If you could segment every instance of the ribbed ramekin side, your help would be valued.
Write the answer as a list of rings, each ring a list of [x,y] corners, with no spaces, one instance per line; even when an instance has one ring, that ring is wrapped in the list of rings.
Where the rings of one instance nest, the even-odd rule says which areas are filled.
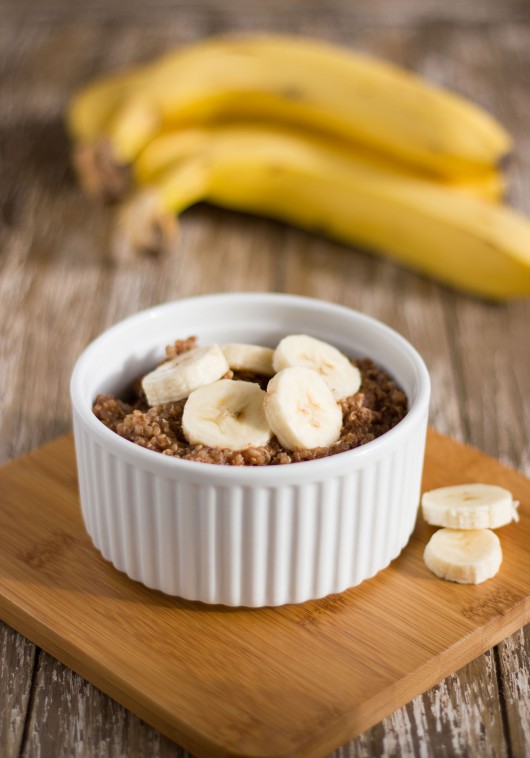
[[[117,506],[123,498],[117,474],[119,469],[124,465],[113,454],[100,448],[94,441],[91,446],[93,459],[99,470],[99,479],[96,490],[97,494],[96,511],[97,515],[96,522],[98,526],[97,538],[99,548],[106,559],[119,564],[119,550],[123,548],[121,537],[123,527]]]
[[[151,505],[155,499],[154,492],[155,486],[153,476],[147,472],[139,471],[125,461],[102,446],[74,416],[74,428],[81,509],[86,528],[95,546],[105,559],[132,578],[143,582],[149,586],[157,586],[156,541],[154,534],[155,521],[151,516]]]
[[[398,445],[386,456],[360,472],[359,479],[359,506],[362,510],[357,519],[359,530],[355,537],[359,558],[350,586],[355,586],[366,579],[371,577],[390,564],[400,553],[408,542],[416,521],[421,483],[425,429],[417,428],[416,433]]]
[[[316,552],[316,558],[314,570],[314,583],[315,597],[321,597],[336,590],[333,580],[337,558],[337,541],[338,531],[337,527],[341,516],[341,504],[338,499],[338,494],[340,487],[338,477],[334,477],[322,482],[319,487],[318,502],[319,517],[317,529]]]
[[[409,436],[403,449],[404,464],[403,468],[406,472],[402,482],[403,496],[403,508],[407,513],[408,517],[401,520],[399,524],[401,530],[397,530],[399,547],[396,551],[396,556],[408,542],[414,528],[420,503],[422,477],[426,440],[427,422],[426,416],[424,424],[417,429],[416,434]],[[407,504],[412,504],[407,512]]]
[[[242,547],[242,564],[244,568],[241,578],[241,605],[258,607],[267,605],[270,601],[268,590],[269,566],[271,551],[271,536],[268,524],[271,507],[272,489],[267,487],[256,488],[247,486],[243,488],[242,509],[243,520],[242,527],[243,538]]]
[[[335,591],[338,536],[340,532],[340,505],[337,496],[340,485],[337,478],[324,482],[308,482],[300,485],[247,490],[243,498],[242,527],[239,532],[247,537],[241,547],[240,604],[250,606],[273,606],[300,602],[325,595]]]
[[[353,471],[295,485],[248,486],[202,484],[146,471],[113,454],[77,423],[75,429],[82,511],[89,534],[102,555],[131,578],[171,595],[210,603],[256,607],[300,602],[354,587],[387,566],[399,554],[410,538],[418,508],[426,427],[420,429],[381,458]]]
[[[288,601],[284,599],[289,589],[286,585],[286,576],[290,575],[290,560],[289,545],[292,545],[294,537],[293,498],[293,489],[289,486],[271,489],[269,503],[267,525],[267,537],[268,547],[266,581],[266,605],[277,605]]]
[[[153,514],[152,539],[155,552],[152,563],[153,577],[153,586],[161,589],[168,587],[164,591],[175,595],[176,568],[175,541],[175,524],[173,503],[174,499],[174,484],[163,477],[153,477],[153,500],[150,507]]]
[[[90,479],[88,472],[90,464],[89,438],[83,427],[82,423],[77,419],[77,414],[74,409],[73,418],[73,425],[74,431],[79,493],[82,517],[88,534],[92,537],[93,531],[92,514],[89,505],[92,499],[90,489]]]
[[[296,536],[291,561],[292,586],[288,589],[292,592],[288,602],[298,602],[298,598],[308,598],[314,596],[315,586],[315,553],[317,542],[317,536],[319,520],[319,485],[309,481],[299,486],[293,494],[294,501],[293,505],[294,509],[293,525]]]
[[[356,546],[357,538],[357,524],[359,519],[360,511],[358,504],[361,472],[354,471],[347,474],[340,479],[340,487],[339,496],[341,507],[341,513],[338,525],[336,569],[336,581],[335,586],[340,589],[344,589],[353,585],[359,560],[359,551]]]
[[[364,575],[358,577],[356,583],[374,575],[378,571],[389,563],[389,559],[385,550],[386,546],[386,537],[390,513],[395,508],[399,508],[400,493],[396,491],[391,477],[393,460],[399,456],[399,449],[396,449],[391,453],[375,463],[371,467],[371,480],[374,485],[370,502],[366,501],[362,505],[367,510],[366,523],[367,530],[364,539],[364,547],[366,554]]]
[[[417,507],[417,503],[409,503],[406,491],[406,479],[409,475],[409,467],[406,454],[406,443],[398,448],[388,462],[388,475],[391,488],[388,495],[391,500],[391,504],[386,510],[385,536],[383,548],[388,562],[397,556],[403,547],[402,542],[403,532],[402,523],[407,520],[402,511]],[[395,492],[395,498],[391,497]]]
[[[109,525],[115,509],[120,503],[121,497],[115,497],[116,493],[115,481],[116,467],[120,465],[120,460],[112,461],[108,451],[102,450],[97,441],[79,424],[74,427],[75,431],[81,509],[85,524],[93,542],[105,558],[109,559],[112,552],[116,539],[117,530]]]
[[[353,586],[359,583],[369,575],[368,566],[370,559],[369,535],[373,532],[371,525],[373,507],[377,485],[376,478],[376,467],[372,464],[358,472],[355,505],[355,517],[354,534],[352,538],[352,545],[353,559],[352,572],[348,586]]]
[[[338,499],[342,506],[336,525],[337,536],[336,543],[335,577],[331,591],[335,592],[356,586],[389,565],[400,553],[408,542],[416,521],[420,495],[426,425],[426,418],[423,425],[419,425],[415,433],[383,458],[360,470],[347,474],[341,478]]]
[[[385,567],[400,553],[408,540],[414,521],[418,503],[409,499],[405,483],[410,473],[410,465],[406,454],[407,444],[396,446],[392,454],[377,463],[374,473],[375,489],[373,502],[370,508],[371,512],[370,527],[367,537],[371,549],[365,578],[372,576]],[[406,532],[407,540],[403,540]]]

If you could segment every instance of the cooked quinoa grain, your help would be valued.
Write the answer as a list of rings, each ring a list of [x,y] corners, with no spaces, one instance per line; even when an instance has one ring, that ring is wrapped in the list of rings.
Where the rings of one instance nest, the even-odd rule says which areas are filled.
[[[107,394],[98,394],[93,405],[93,411],[97,418],[115,433],[140,446],[175,458],[222,465],[245,466],[282,465],[325,457],[356,448],[384,434],[403,419],[408,409],[407,397],[390,376],[369,359],[355,360],[351,362],[360,369],[362,381],[358,392],[340,403],[343,415],[342,431],[339,439],[329,447],[290,451],[283,448],[274,436],[266,446],[235,451],[190,444],[184,436],[182,429],[182,417],[185,399],[149,408],[141,388],[141,377],[132,382],[120,398]],[[166,348],[166,361],[196,347],[196,336],[183,340],[178,340]],[[229,372],[228,378],[257,382],[265,390],[270,378],[247,372]]]

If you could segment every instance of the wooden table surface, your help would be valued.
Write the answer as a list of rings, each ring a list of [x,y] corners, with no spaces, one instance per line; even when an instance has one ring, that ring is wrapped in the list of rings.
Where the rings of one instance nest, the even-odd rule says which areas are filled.
[[[85,200],[72,177],[63,120],[65,104],[75,88],[97,73],[151,57],[179,43],[230,30],[274,30],[318,36],[390,59],[468,95],[494,112],[515,136],[517,148],[510,170],[511,204],[530,215],[530,7],[526,1],[420,0],[325,1],[255,0],[140,2],[2,0],[0,4],[0,376],[0,461],[8,461],[70,430],[68,382],[75,359],[92,338],[114,322],[142,308],[178,297],[217,291],[266,290],[297,293],[331,300],[369,313],[397,329],[419,349],[428,364],[433,384],[431,423],[436,429],[473,445],[530,476],[530,299],[495,305],[459,295],[383,259],[265,220],[198,205],[184,215],[179,243],[166,258],[117,261],[112,257],[113,211]],[[335,756],[455,755],[520,756],[530,755],[530,631],[526,627],[336,752]],[[13,630],[0,624],[0,756],[186,756],[185,752]]]

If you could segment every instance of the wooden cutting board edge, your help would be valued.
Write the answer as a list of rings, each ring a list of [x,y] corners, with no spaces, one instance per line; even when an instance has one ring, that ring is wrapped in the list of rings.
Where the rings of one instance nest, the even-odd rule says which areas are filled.
[[[395,711],[398,700],[403,706],[505,639],[530,621],[530,597],[510,608],[503,616],[491,619],[481,630],[480,636],[475,630],[459,640],[454,646],[405,677],[392,688],[387,688],[366,702],[353,713],[343,713],[335,719],[328,720],[319,740],[317,750],[313,744],[298,744],[294,752],[267,753],[268,758],[292,758],[297,755],[306,758],[322,758],[322,748],[330,752],[370,728]],[[150,725],[197,756],[208,758],[228,757],[241,758],[241,753],[224,750],[219,744],[207,741],[204,734],[192,735],[189,724],[180,725],[178,717],[173,711],[161,718],[159,704],[154,703],[152,709],[146,708],[146,697],[131,687],[130,683],[109,680],[104,670],[93,661],[87,663],[85,654],[71,643],[69,650],[63,647],[60,637],[35,618],[19,610],[15,604],[0,596],[0,605],[3,620],[18,632],[29,639],[40,648],[67,666]],[[310,739],[314,743],[314,734]]]
[[[329,722],[329,739],[322,738],[320,745],[327,744],[327,750],[331,752],[350,740],[355,738],[396,711],[396,702],[400,702],[402,707],[418,696],[435,686],[508,637],[530,621],[530,599],[527,598],[512,608],[501,620],[494,618],[482,628],[480,638],[475,630],[464,637],[454,646],[401,679],[394,687],[386,689],[358,707],[353,714],[345,714],[347,724]],[[301,755],[308,758],[322,758],[322,752],[311,753],[309,744]]]
[[[49,629],[38,619],[20,610],[14,602],[0,596],[0,608],[2,620],[41,649],[61,662],[150,725],[194,754],[214,757],[231,755],[223,751],[219,751],[219,745],[207,742],[203,733],[196,738],[190,734],[192,730],[188,724],[184,724],[184,729],[180,731],[178,716],[172,712],[167,714],[167,719],[160,718],[160,704],[153,703],[153,709],[145,708],[146,696],[131,687],[130,683],[119,681],[118,675],[113,675],[114,681],[110,681],[104,668],[99,666],[97,661],[87,661],[85,653],[70,641],[68,649],[63,646],[60,635]]]

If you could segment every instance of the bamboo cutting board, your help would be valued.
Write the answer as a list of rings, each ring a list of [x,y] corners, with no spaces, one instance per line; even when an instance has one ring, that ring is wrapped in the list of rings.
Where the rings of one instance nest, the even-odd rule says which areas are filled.
[[[477,451],[429,431],[423,489],[471,481],[495,483],[508,487],[520,502],[521,521],[498,530],[505,558],[498,576],[478,586],[457,585],[437,579],[423,566],[422,551],[433,530],[420,519],[409,546],[389,568],[354,590],[302,605],[252,610],[215,607],[175,599],[147,589],[119,573],[98,554],[84,530],[79,510],[73,441],[68,435],[0,469],[0,614],[2,619],[161,731],[199,756],[322,756],[363,731],[530,621],[530,480]]]

